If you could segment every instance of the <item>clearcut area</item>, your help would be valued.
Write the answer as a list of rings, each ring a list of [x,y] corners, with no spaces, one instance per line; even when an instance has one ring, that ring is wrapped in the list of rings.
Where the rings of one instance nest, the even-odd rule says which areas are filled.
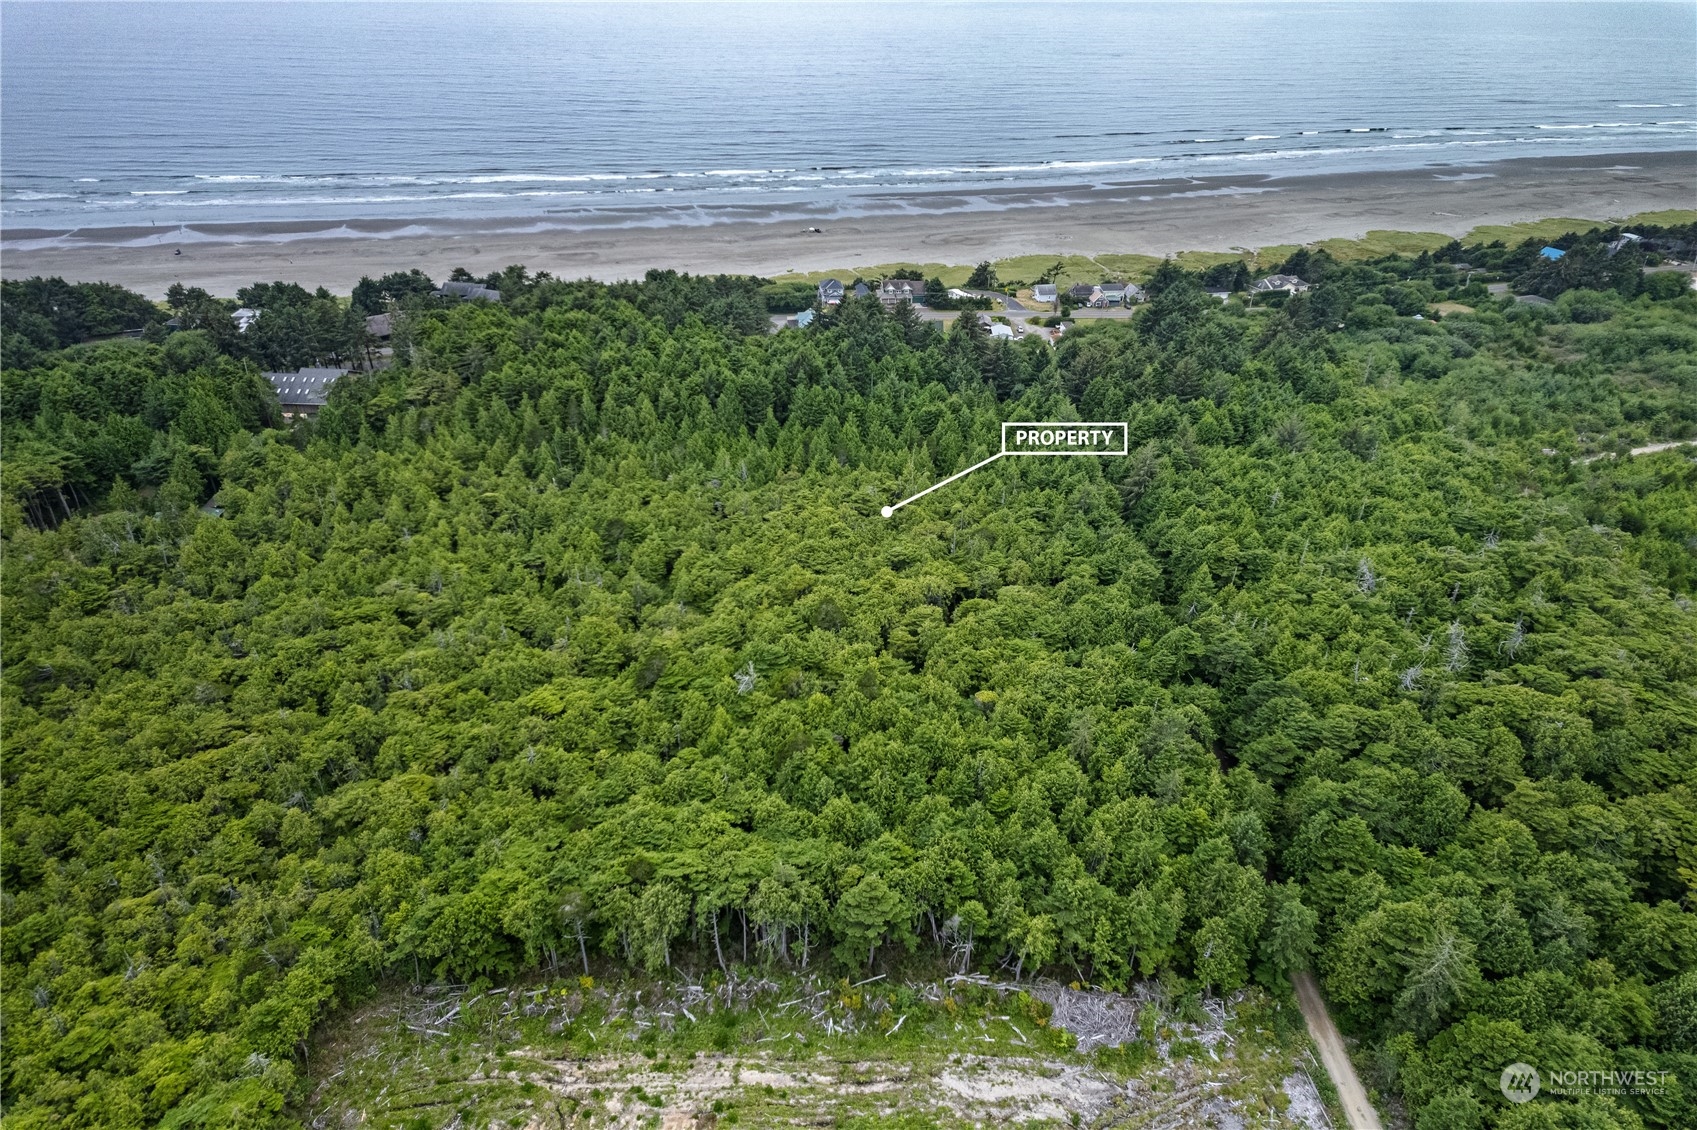
[[[392,991],[332,1024],[309,1066],[315,1081],[301,1120],[310,1126],[420,1130],[467,1126],[531,1130],[570,1128],[829,1126],[862,1130],[910,1130],[998,1125],[1116,1128],[1302,1128],[1322,1130],[1341,1124],[1294,1005],[1253,989],[1224,998],[1172,997],[1150,982],[1122,994],[1043,981],[1018,985],[977,976],[903,984],[734,976],[603,985],[588,977],[487,991],[437,986]]]

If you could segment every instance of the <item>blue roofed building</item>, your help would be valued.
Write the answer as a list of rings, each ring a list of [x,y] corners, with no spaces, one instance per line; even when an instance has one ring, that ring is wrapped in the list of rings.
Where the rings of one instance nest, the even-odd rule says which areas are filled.
[[[1564,257],[1566,251],[1545,245],[1538,254],[1545,259],[1553,261],[1558,260]]]

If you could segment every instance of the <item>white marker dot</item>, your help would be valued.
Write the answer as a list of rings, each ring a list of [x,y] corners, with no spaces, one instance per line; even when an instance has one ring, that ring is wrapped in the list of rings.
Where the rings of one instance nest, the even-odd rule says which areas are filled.
[[[881,508],[881,513],[884,518],[889,518],[893,516],[894,508],[887,505]]]

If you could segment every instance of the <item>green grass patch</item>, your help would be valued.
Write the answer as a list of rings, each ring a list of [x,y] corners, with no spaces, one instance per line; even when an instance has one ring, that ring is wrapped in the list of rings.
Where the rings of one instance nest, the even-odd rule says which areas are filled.
[[[830,278],[838,279],[846,284],[857,278],[874,281],[889,277],[900,271],[919,271],[925,279],[940,278],[947,286],[963,286],[974,267],[970,265],[953,265],[938,263],[895,262],[806,272],[780,274],[773,277],[775,282],[790,282],[801,281],[815,284]]]
[[[1003,285],[1018,283],[1023,290],[1045,275],[1062,287],[1113,280],[1145,283],[1163,261],[1159,256],[1135,253],[1107,253],[1096,255],[1038,253],[998,259],[992,263]],[[1333,238],[1305,245],[1311,250],[1323,250],[1339,261],[1361,261],[1394,254],[1413,255],[1440,249],[1453,238],[1441,232],[1372,229],[1359,239]],[[900,270],[919,271],[925,279],[938,278],[950,287],[964,287],[974,265],[898,262],[776,275],[775,281],[815,284],[828,278],[879,280]],[[1461,238],[1463,244],[1488,243],[1498,239],[1511,246],[1527,239],[1553,240],[1569,233],[1614,226],[1618,221],[1557,217],[1505,225],[1480,225]],[[1255,274],[1271,271],[1303,245],[1289,244],[1234,251],[1180,251],[1171,258],[1187,271],[1201,271],[1224,262],[1243,260]],[[1672,209],[1640,213],[1618,223],[1666,226],[1697,223],[1697,210]]]
[[[1512,247],[1527,239],[1554,239],[1570,233],[1582,233],[1597,228],[1611,226],[1608,221],[1563,217],[1501,225],[1480,225],[1461,238],[1463,245],[1487,243],[1498,241]]]
[[[1634,214],[1623,222],[1623,226],[1638,225],[1650,225],[1666,227],[1697,223],[1697,209],[1669,209]]]
[[[1453,237],[1440,232],[1413,232],[1386,230],[1370,230],[1360,239],[1331,239],[1309,245],[1312,250],[1324,250],[1340,261],[1372,259],[1394,254],[1416,256],[1423,252],[1435,251],[1451,242]]]

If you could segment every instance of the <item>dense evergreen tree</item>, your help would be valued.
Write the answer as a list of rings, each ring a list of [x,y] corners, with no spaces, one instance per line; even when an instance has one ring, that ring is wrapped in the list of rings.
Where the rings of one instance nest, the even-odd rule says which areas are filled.
[[[1220,306],[1185,271],[1163,266],[1149,307],[1129,323],[1076,327],[1061,344],[985,342],[970,314],[950,333],[857,299],[805,330],[769,334],[761,281],[662,274],[615,288],[524,275],[510,301],[414,309],[403,364],[341,380],[318,419],[285,429],[244,345],[206,330],[42,354],[5,371],[3,996],[8,1127],[278,1124],[315,1022],[388,977],[498,981],[543,967],[720,965],[744,960],[797,967],[1062,971],[1112,985],[1156,975],[1224,993],[1310,966],[1421,1126],[1527,1126],[1496,1091],[1504,1057],[1693,1072],[1697,954],[1696,474],[1687,453],[1575,461],[1586,450],[1697,431],[1697,300],[1575,290],[1540,311],[1468,291],[1441,257],[1320,266],[1316,290],[1273,311]],[[1124,459],[1006,459],[885,520],[878,507],[990,454],[1002,419],[1126,419],[1133,453]],[[1554,1104],[1551,1125],[1676,1127],[1690,1107],[1677,1094]],[[1472,296],[1476,312],[1415,320],[1404,308]],[[311,309],[322,298],[271,288],[268,304]]]

